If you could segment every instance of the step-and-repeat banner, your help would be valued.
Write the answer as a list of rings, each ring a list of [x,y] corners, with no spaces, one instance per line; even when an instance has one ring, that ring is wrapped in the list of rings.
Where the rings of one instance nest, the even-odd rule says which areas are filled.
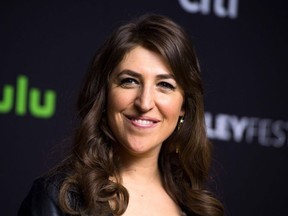
[[[288,215],[287,195],[288,191],[288,87],[287,68],[288,32],[288,3],[284,1],[210,0],[143,0],[135,1],[121,0],[85,0],[53,1],[19,0],[0,3],[0,114],[1,176],[0,180],[1,194],[1,215],[16,215],[17,209],[21,201],[27,193],[33,180],[58,162],[71,144],[71,138],[75,125],[75,102],[81,81],[95,52],[106,37],[121,22],[147,12],[152,12],[167,15],[184,27],[193,39],[199,56],[205,87],[205,114],[208,135],[214,144],[214,163],[212,171],[215,191],[226,206],[227,215],[240,216],[276,216]]]

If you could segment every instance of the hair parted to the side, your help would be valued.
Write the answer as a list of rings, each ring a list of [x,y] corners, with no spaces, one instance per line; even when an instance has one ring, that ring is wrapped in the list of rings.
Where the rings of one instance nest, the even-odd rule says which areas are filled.
[[[113,203],[112,214],[119,215],[125,213],[129,200],[129,194],[121,183],[117,165],[119,160],[115,140],[106,122],[106,100],[109,77],[114,68],[119,64],[127,53],[137,46],[141,46],[162,56],[173,72],[176,80],[184,91],[184,109],[185,113],[183,125],[172,134],[163,144],[159,156],[159,163],[163,184],[167,192],[177,204],[187,212],[194,215],[217,216],[223,215],[223,208],[220,202],[212,196],[205,188],[211,160],[211,146],[206,135],[204,118],[203,91],[198,61],[189,37],[180,26],[164,16],[152,14],[147,14],[119,27],[104,44],[97,53],[88,73],[79,96],[78,105],[80,120],[80,124],[75,136],[75,144],[72,154],[63,166],[70,170],[70,175],[66,178],[62,185],[59,198],[62,209],[71,214],[79,214],[79,211],[89,213],[100,209],[103,214],[112,210],[104,203]],[[70,205],[68,195],[71,188],[76,188],[82,195],[84,204],[80,210]],[[176,153],[176,145],[179,149],[179,154]]]

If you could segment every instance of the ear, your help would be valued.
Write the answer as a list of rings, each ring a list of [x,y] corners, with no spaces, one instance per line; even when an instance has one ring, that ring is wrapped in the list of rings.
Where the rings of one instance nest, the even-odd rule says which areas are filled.
[[[184,108],[182,106],[182,109],[181,109],[179,117],[183,117],[185,114]]]
[[[183,99],[183,102],[181,108],[179,117],[183,117],[185,114],[185,107],[184,109],[185,105],[185,99]]]

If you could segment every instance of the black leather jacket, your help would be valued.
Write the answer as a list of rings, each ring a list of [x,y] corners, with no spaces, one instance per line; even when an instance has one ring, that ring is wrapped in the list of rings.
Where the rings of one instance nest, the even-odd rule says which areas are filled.
[[[64,175],[58,174],[57,175],[47,176],[39,178],[35,180],[29,193],[22,203],[18,212],[18,216],[68,216],[68,214],[63,213],[59,207],[59,203],[58,199],[59,191],[60,186],[65,177]],[[80,199],[76,195],[76,193],[71,192],[72,203],[75,205],[79,205]]]
[[[22,203],[18,211],[18,216],[69,216],[69,214],[64,213],[59,206],[59,199],[58,201],[59,191],[60,187],[66,175],[62,173],[58,174],[49,175],[39,178],[35,180],[30,191]],[[82,205],[82,200],[80,194],[75,190],[71,190],[69,193],[69,202],[71,207],[76,210],[80,209]],[[112,214],[107,213],[106,216],[112,216]],[[103,215],[103,212],[100,214]]]

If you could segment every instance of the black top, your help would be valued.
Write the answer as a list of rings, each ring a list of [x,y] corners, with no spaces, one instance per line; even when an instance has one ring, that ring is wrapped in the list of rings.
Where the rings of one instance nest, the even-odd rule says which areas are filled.
[[[32,187],[27,196],[22,203],[18,211],[18,216],[69,216],[69,214],[64,213],[59,206],[59,199],[58,199],[60,187],[66,176],[66,174],[60,173],[56,173],[58,174],[47,175],[39,178],[34,181]],[[80,194],[75,190],[70,190],[68,194],[69,202],[70,206],[74,209],[77,210],[81,208],[83,202]],[[112,216],[112,214],[104,214],[104,215],[108,216]],[[102,213],[98,212],[103,215],[103,211]]]
[[[60,209],[59,204],[59,199],[58,199],[60,187],[64,180],[67,174],[63,173],[56,173],[58,174],[47,175],[39,178],[34,181],[31,189],[26,197],[23,201],[18,211],[18,216],[69,216],[70,214],[65,213]],[[70,190],[68,194],[69,202],[70,205],[73,209],[78,210],[83,206],[83,200],[77,190]],[[108,208],[100,208],[97,214],[96,212],[94,213],[98,215],[107,216],[113,216],[113,214],[102,211]],[[107,207],[108,203],[104,203],[103,206],[105,205]],[[185,212],[181,213],[186,216]]]

